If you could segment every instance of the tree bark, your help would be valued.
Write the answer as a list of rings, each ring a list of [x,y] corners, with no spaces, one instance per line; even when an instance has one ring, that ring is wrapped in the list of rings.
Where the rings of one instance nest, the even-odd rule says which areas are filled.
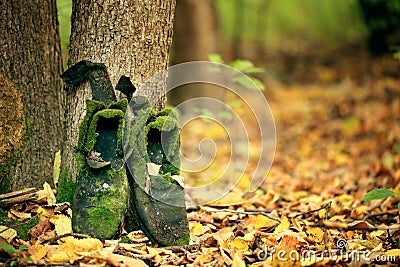
[[[41,187],[45,181],[52,183],[53,161],[55,151],[60,150],[63,137],[64,99],[62,88],[62,82],[59,76],[62,71],[62,62],[57,17],[56,0],[29,1],[15,0],[11,1],[1,0],[0,33],[0,74],[15,87],[22,97],[17,97],[6,106],[11,107],[16,107],[22,103],[22,118],[21,122],[24,126],[24,135],[17,134],[9,136],[10,140],[14,138],[20,140],[19,145],[14,145],[12,151],[8,151],[4,157],[9,157],[13,154],[13,160],[8,162],[9,166],[2,165],[3,170],[7,169],[8,175],[2,172],[0,187],[5,190],[7,179],[10,183],[10,189],[15,190],[33,186]],[[2,96],[9,88],[0,88]],[[0,106],[2,113],[6,110],[4,106]],[[3,163],[7,161],[3,159]]]
[[[135,86],[138,87],[149,78],[167,67],[172,39],[175,4],[175,0],[148,0],[120,1],[106,0],[96,1],[92,0],[88,1],[73,0],[72,21],[70,44],[70,66],[82,60],[89,60],[93,62],[100,62],[106,65],[113,87],[122,75],[130,77]],[[91,98],[89,85],[85,84],[79,87],[76,92],[67,93],[66,140],[63,151],[63,173],[75,179],[77,171],[73,148],[77,146],[79,126],[85,114],[85,100]],[[164,95],[165,88],[161,86],[155,90],[144,92],[140,91],[136,93],[155,100]],[[157,105],[159,109],[163,104],[164,100]]]

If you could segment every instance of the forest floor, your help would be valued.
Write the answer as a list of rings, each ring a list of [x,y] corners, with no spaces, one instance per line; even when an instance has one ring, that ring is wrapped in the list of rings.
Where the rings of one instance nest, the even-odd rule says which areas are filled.
[[[129,234],[130,243],[119,243],[114,241],[98,242],[94,239],[81,239],[77,237],[57,238],[56,230],[62,228],[61,218],[53,219],[35,229],[31,242],[18,241],[16,237],[10,243],[17,247],[22,244],[29,246],[21,251],[2,252],[1,257],[21,263],[26,263],[23,258],[31,257],[36,263],[90,266],[98,265],[127,266],[324,266],[397,266],[400,262],[400,224],[398,204],[400,196],[394,195],[380,200],[362,201],[361,197],[371,190],[385,188],[400,194],[400,98],[399,63],[388,57],[376,59],[365,57],[346,59],[340,62],[326,64],[302,71],[303,77],[291,72],[293,80],[282,82],[269,80],[265,93],[274,116],[277,130],[277,147],[273,164],[268,177],[258,190],[250,194],[242,195],[244,186],[241,182],[228,196],[235,199],[235,205],[228,205],[220,201],[211,206],[203,206],[188,210],[189,226],[194,245],[160,248],[148,244],[142,233]],[[21,205],[9,208],[14,217],[38,213],[38,208],[29,210],[26,203],[23,209]],[[2,238],[1,243],[8,243]]]

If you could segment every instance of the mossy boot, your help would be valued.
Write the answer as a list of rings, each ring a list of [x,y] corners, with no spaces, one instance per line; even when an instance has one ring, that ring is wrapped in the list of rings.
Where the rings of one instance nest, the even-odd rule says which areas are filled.
[[[122,131],[127,102],[126,98],[122,100],[106,108],[102,102],[91,100],[87,100],[87,113],[80,127],[79,140],[76,156],[78,163],[78,169],[77,186],[73,202],[73,228],[75,232],[87,234],[102,239],[110,239],[114,237],[118,234],[121,222],[127,209],[128,197],[128,183],[127,174],[123,159],[122,145]]]
[[[180,144],[179,131],[176,114],[172,113],[170,109],[165,109],[158,113],[153,111],[145,98],[138,97],[131,99],[124,131],[124,149],[129,171],[128,175],[130,187],[130,200],[131,220],[136,222],[149,238],[153,242],[162,246],[181,245],[188,244],[190,238],[183,189],[179,183],[179,174],[180,170],[179,151]],[[126,224],[128,230],[132,223],[128,220]]]

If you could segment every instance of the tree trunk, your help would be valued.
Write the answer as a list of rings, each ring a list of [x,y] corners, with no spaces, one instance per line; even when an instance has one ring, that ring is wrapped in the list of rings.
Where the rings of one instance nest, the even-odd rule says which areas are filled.
[[[217,13],[214,0],[177,0],[176,13],[174,28],[174,40],[172,58],[172,63],[175,64],[192,61],[207,61],[210,54],[216,53],[220,53],[219,40],[219,32]],[[169,92],[168,99],[168,103],[174,106],[178,105],[186,100],[198,97],[216,97],[216,89],[206,84],[202,83],[200,84],[192,84],[181,86]]]
[[[62,82],[59,76],[62,71],[62,64],[60,43],[58,29],[56,0],[27,1],[17,0],[10,1],[1,0],[0,33],[0,75],[10,86],[15,88],[15,97],[6,103],[0,103],[1,114],[7,116],[0,116],[0,129],[4,122],[6,127],[14,127],[15,132],[9,131],[7,136],[1,136],[0,140],[3,145],[9,142],[6,146],[7,151],[0,151],[0,187],[2,191],[21,189],[27,187],[41,187],[45,181],[51,183],[53,170],[53,160],[55,152],[61,149],[63,136],[64,100],[62,88]],[[4,95],[11,92],[10,88],[0,87],[0,99],[4,100]],[[18,119],[12,125],[8,124],[7,119],[15,115]],[[21,107],[21,114],[17,114],[18,107]],[[24,134],[20,134],[24,127]]]
[[[175,0],[138,0],[126,2],[109,0],[93,1],[83,1],[73,0],[72,25],[70,44],[70,66],[82,60],[87,60],[104,63],[108,70],[109,76],[114,87],[122,75],[129,76],[136,87],[158,72],[165,69],[168,65],[169,51],[172,40],[173,24],[175,5]],[[79,87],[75,93],[67,93],[66,140],[63,151],[63,173],[75,179],[77,172],[76,161],[74,155],[74,149],[77,145],[79,127],[85,114],[85,100],[90,98],[90,86],[86,84]],[[157,99],[163,96],[165,88],[161,87],[154,91],[136,92],[151,99]],[[159,109],[163,104],[164,100],[158,104]]]
[[[218,28],[217,15],[213,0],[178,0],[177,2],[174,35],[174,46],[173,63],[176,64],[189,61],[203,60],[208,60],[209,54],[219,52]]]

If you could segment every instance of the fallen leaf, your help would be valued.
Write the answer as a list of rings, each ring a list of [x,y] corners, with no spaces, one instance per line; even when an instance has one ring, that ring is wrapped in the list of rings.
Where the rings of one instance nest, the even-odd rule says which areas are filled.
[[[351,211],[350,219],[351,218],[356,220],[360,220],[367,214],[367,210],[370,208],[367,206],[359,206],[361,207],[357,207]]]
[[[50,219],[50,223],[51,221],[55,226],[55,230],[57,235],[60,236],[67,234],[72,233],[72,221],[70,217],[60,214],[62,215],[56,215],[56,219],[53,219],[53,221],[52,221],[53,215]]]
[[[192,236],[199,236],[205,234],[203,233],[211,232],[211,230],[208,226],[204,226],[199,222],[189,222],[189,226],[190,232]]]
[[[29,254],[35,262],[36,262],[41,259],[45,257],[47,253],[47,249],[44,245],[40,244],[34,244],[28,248],[28,252]]]
[[[386,250],[385,255],[389,256],[393,256],[400,257],[400,249],[392,249],[387,251]]]
[[[48,205],[55,204],[56,204],[56,199],[52,189],[51,188],[50,186],[46,181],[43,186],[45,188],[37,192],[38,196],[38,201],[46,201]]]
[[[11,228],[5,226],[1,226],[0,224],[0,237],[4,239],[9,243],[17,236],[17,231]]]
[[[230,243],[230,248],[235,250],[244,251],[248,250],[248,242],[244,239],[241,237],[237,237],[232,241]]]
[[[258,230],[264,228],[271,228],[277,224],[279,223],[275,220],[269,218],[261,214],[260,214],[256,216],[252,215],[251,214],[243,227],[245,229],[254,229]]]
[[[290,223],[287,217],[285,216],[283,216],[281,220],[281,223],[275,228],[274,233],[277,234],[281,232],[289,229],[290,225]]]
[[[311,227],[306,230],[306,232],[308,235],[307,240],[311,241],[313,243],[320,243],[324,241],[324,237],[325,233],[324,232],[321,228],[317,227]]]
[[[246,263],[244,261],[240,256],[239,253],[235,253],[233,257],[232,263],[232,267],[246,267]]]
[[[47,259],[51,262],[65,262],[66,260],[72,264],[77,260],[84,257],[78,253],[85,252],[95,252],[100,250],[104,246],[100,240],[93,238],[76,239],[76,238],[70,236],[57,241],[60,245],[55,247],[51,247],[51,249],[48,249],[47,255]]]
[[[147,267],[148,265],[143,261],[142,260],[129,257],[112,253],[108,251],[99,251],[98,253],[90,255],[90,257],[94,258],[99,259],[112,265],[112,266],[121,267]]]

